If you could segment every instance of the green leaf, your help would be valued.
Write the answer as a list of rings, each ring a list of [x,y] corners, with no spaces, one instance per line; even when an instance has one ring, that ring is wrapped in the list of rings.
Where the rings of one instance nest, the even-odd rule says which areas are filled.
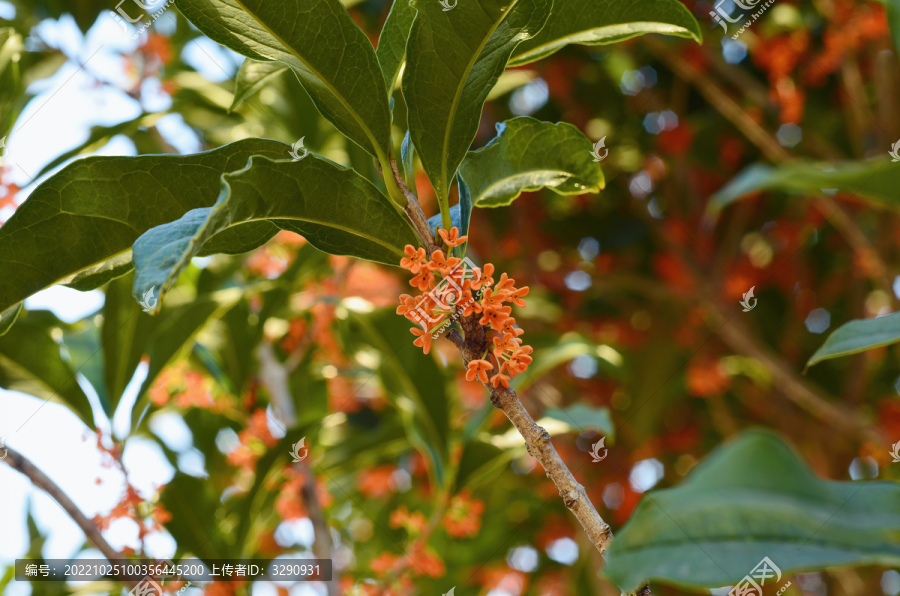
[[[61,357],[60,346],[50,337],[51,329],[65,327],[63,323],[48,311],[29,311],[20,316],[18,321],[0,340],[0,387],[32,395],[40,399],[60,403],[68,407],[91,429],[95,428],[92,409],[88,398],[77,382],[76,371]]]
[[[289,69],[287,65],[279,62],[265,61],[259,61],[247,59],[242,64],[236,76],[234,99],[229,111],[233,111],[236,107],[257,93],[273,80]]]
[[[102,340],[103,358],[105,365],[103,383],[112,411],[116,408],[127,385],[131,380],[138,365],[146,349],[147,342],[154,330],[160,323],[160,319],[143,315],[140,306],[131,296],[131,288],[133,284],[133,274],[111,281],[106,290],[103,311]]]
[[[514,449],[503,450],[490,443],[479,440],[474,440],[464,444],[456,478],[456,493],[467,486],[473,488],[491,481],[503,470],[512,458],[518,455],[518,450]]]
[[[392,95],[394,88],[405,58],[406,46],[410,31],[416,12],[408,0],[394,0],[390,11],[380,34],[376,51],[376,55],[382,71],[388,96]]]
[[[382,364],[378,373],[387,396],[400,413],[412,444],[431,460],[433,465],[429,470],[437,486],[443,486],[445,470],[447,463],[450,429],[448,400],[442,372],[432,356],[423,354],[421,348],[411,345],[415,338],[409,331],[410,325],[404,318],[398,317],[393,309],[382,309],[366,315],[353,313],[351,317],[351,335],[359,341],[364,342],[381,353]]]
[[[900,52],[900,0],[885,0],[887,16],[895,52]]]
[[[460,176],[465,179],[471,193],[473,205],[481,207],[493,207],[509,205],[520,193],[547,187],[559,194],[597,193],[605,186],[605,180],[598,162],[593,161],[591,141],[575,127],[567,123],[552,124],[527,117],[518,117],[496,125],[497,136],[481,149],[469,153],[460,168]]]
[[[83,270],[62,281],[61,284],[79,291],[90,291],[131,272],[133,269],[131,249],[96,265]]]
[[[758,191],[773,190],[794,194],[812,195],[834,194],[833,190],[843,191],[868,199],[872,202],[894,208],[900,207],[897,189],[900,185],[900,162],[894,163],[884,157],[870,160],[832,164],[800,162],[774,166],[756,164],[748,167],[712,196],[707,209],[713,216],[729,204]],[[828,194],[822,190],[832,190]]]
[[[615,438],[615,429],[611,418],[609,409],[605,407],[596,408],[579,402],[566,408],[552,408],[545,411],[543,416],[564,422],[576,429],[582,430],[594,428],[600,430],[606,437]]]
[[[893,482],[838,482],[819,479],[780,438],[767,432],[751,431],[714,451],[692,471],[681,486],[647,493],[615,538],[607,556],[606,575],[626,593],[648,579],[691,589],[735,585],[766,556],[785,574],[836,567],[868,565],[900,566],[900,485]]]
[[[182,217],[189,210],[213,205],[219,192],[221,174],[243,168],[251,155],[257,154],[275,157],[287,157],[289,146],[278,142],[260,139],[247,139],[208,152],[191,155],[148,155],[137,157],[91,157],[74,162],[41,184],[0,229],[0,268],[4,273],[4,283],[0,285],[0,312],[48,286],[65,281],[76,282],[78,273],[89,271],[112,258],[129,252],[134,241],[146,230]],[[59,238],[66,238],[65,250],[59,250]]]
[[[386,165],[390,149],[390,111],[382,73],[370,41],[338,0],[178,0],[177,5],[187,19],[211,39],[249,58],[259,61],[280,61],[291,67],[318,109],[337,129]]]
[[[174,538],[178,548],[175,556],[182,556],[189,553],[203,560],[235,556],[240,552],[240,546],[232,543],[232,533],[217,515],[223,510],[216,487],[207,480],[193,477],[177,471],[174,478],[167,483],[159,500],[173,518],[164,526]]]
[[[568,44],[595,45],[614,43],[648,33],[660,33],[702,41],[702,34],[699,24],[689,10],[679,0],[606,0],[602,2],[587,0],[554,0],[553,11],[544,29],[537,36],[519,45],[509,66],[519,66],[549,56]]]
[[[510,55],[519,43],[534,36],[543,27],[552,6],[552,0],[472,0],[458,3],[454,10],[444,11],[441,4],[432,0],[412,0],[418,12],[407,45],[407,63],[403,78],[403,93],[408,106],[408,127],[417,152],[435,190],[442,212],[446,212],[450,185],[477,132],[485,99],[505,68]]]
[[[169,309],[164,307],[158,317],[152,317],[158,320],[149,335],[144,351],[149,358],[148,373],[138,393],[139,396],[132,410],[132,433],[136,430],[148,411],[155,411],[156,407],[151,405],[147,392],[161,371],[181,353],[190,350],[194,343],[193,338],[209,320],[219,318],[235,305],[241,297],[241,292],[237,287],[200,297],[184,305]],[[149,318],[143,313],[138,316]]]
[[[852,320],[835,330],[808,360],[807,367],[814,365],[824,360],[841,357],[892,344],[900,341],[900,312],[873,318]]]
[[[215,234],[244,223],[265,220],[302,235],[315,247],[331,254],[348,255],[389,264],[397,264],[406,244],[418,244],[412,228],[390,201],[375,186],[352,170],[342,168],[324,159],[312,156],[298,161],[273,161],[267,158],[253,157],[245,169],[223,176],[222,191],[214,207],[192,210],[178,220],[146,232],[133,245],[136,276],[133,294],[138,299],[154,287],[159,301],[207,240]]]
[[[20,302],[15,305],[0,313],[0,336],[5,335],[16,321],[23,308],[23,303]]]

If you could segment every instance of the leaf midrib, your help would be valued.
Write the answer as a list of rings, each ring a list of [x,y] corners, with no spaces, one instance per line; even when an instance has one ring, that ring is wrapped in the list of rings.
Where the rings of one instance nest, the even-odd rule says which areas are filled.
[[[442,188],[447,185],[447,165],[450,139],[450,135],[457,115],[457,108],[462,92],[465,87],[469,74],[481,55],[482,51],[488,40],[490,40],[497,29],[500,25],[512,12],[518,4],[518,0],[515,0],[491,28],[489,34],[483,38],[472,58],[467,65],[456,91],[451,106],[449,121],[444,133],[444,140],[442,144],[442,148],[441,183],[442,187],[441,192],[444,197],[439,197],[439,201],[445,201],[449,193],[449,188]]]
[[[364,132],[375,150],[379,160],[386,163],[385,155],[382,149],[376,141],[372,132],[358,112],[347,103],[342,94],[338,93],[330,81],[323,77],[319,70],[315,68],[298,54],[291,44],[288,44],[281,36],[277,34],[252,11],[248,9],[243,0],[233,0],[239,6],[277,41],[293,56],[300,62],[306,66],[324,85],[341,104],[353,117]]]

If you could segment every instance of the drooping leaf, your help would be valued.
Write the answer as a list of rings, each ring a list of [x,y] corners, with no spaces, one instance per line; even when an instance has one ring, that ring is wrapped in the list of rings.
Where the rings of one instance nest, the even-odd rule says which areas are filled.
[[[129,251],[134,241],[148,229],[180,218],[189,210],[213,205],[220,191],[220,174],[243,168],[251,155],[257,154],[275,157],[287,157],[288,145],[270,140],[249,139],[236,142],[209,152],[191,155],[148,155],[137,157],[91,157],[74,162],[41,184],[0,229],[0,268],[4,273],[4,283],[0,285],[0,312],[42,289],[76,275]],[[60,238],[66,238],[66,250],[59,250]]]
[[[592,407],[580,402],[565,408],[549,408],[542,415],[563,422],[578,430],[597,429],[606,437],[614,438],[615,430],[608,407]]]
[[[648,33],[660,33],[702,41],[702,34],[699,24],[688,9],[679,0],[606,0],[602,2],[587,0],[554,0],[553,11],[544,29],[535,37],[521,44],[515,52],[510,65],[517,66],[541,59],[557,51],[568,44],[597,45],[617,42]]]
[[[132,410],[132,431],[136,429],[148,412],[155,410],[156,406],[151,403],[147,392],[161,371],[180,354],[190,350],[194,343],[194,337],[209,320],[222,316],[237,303],[241,296],[241,292],[237,287],[200,297],[184,305],[170,308],[164,306],[157,318],[158,319],[146,342],[145,352],[149,358],[149,363],[147,375],[138,392],[139,396]],[[138,316],[149,318],[144,312]]]
[[[567,123],[547,123],[528,117],[520,117],[496,124],[498,135],[484,147],[467,155],[460,168],[460,174],[468,186],[474,206],[491,207],[509,205],[522,191],[532,191],[546,187],[560,194],[575,194],[599,192],[606,184],[598,162],[593,161],[591,141],[575,127]]]
[[[207,480],[191,476],[178,471],[162,492],[160,500],[163,506],[171,515],[171,520],[164,525],[174,539],[178,547],[175,556],[183,556],[189,553],[205,561],[217,558],[238,556],[241,545],[235,544],[232,539],[233,530],[216,515],[222,508],[216,487]]]
[[[883,157],[864,161],[835,164],[818,164],[802,162],[771,166],[757,164],[748,167],[712,196],[708,206],[708,213],[715,214],[729,204],[758,191],[772,190],[795,194],[817,195],[832,194],[834,190],[850,193],[883,205],[894,208],[900,207],[900,196],[896,193],[900,183],[900,162],[895,163]]]
[[[477,131],[485,99],[505,68],[509,57],[519,43],[534,36],[543,27],[552,6],[552,0],[474,0],[458,3],[454,10],[444,11],[440,3],[427,0],[413,0],[413,5],[418,12],[410,33],[407,49],[407,63],[403,78],[403,93],[409,109],[408,122],[411,136],[424,168],[435,188],[439,203],[446,209],[450,184]]]
[[[416,12],[408,0],[394,0],[392,6],[379,37],[376,53],[384,78],[386,90],[389,96],[392,94],[405,59],[406,46],[409,34]]]
[[[192,210],[178,220],[148,231],[135,242],[133,250],[136,276],[133,293],[136,299],[155,287],[159,301],[208,239],[216,234],[245,223],[267,220],[282,228],[302,234],[313,246],[331,254],[348,255],[390,264],[398,262],[406,244],[417,244],[412,228],[390,201],[375,186],[352,170],[342,168],[326,160],[314,156],[296,161],[273,161],[267,158],[252,158],[247,168],[224,176],[221,195],[213,207]]]
[[[824,360],[841,357],[892,344],[900,341],[900,313],[893,313],[888,315],[866,319],[851,320],[835,330],[808,360],[807,366],[812,366]]]
[[[259,61],[280,61],[291,67],[318,109],[339,131],[385,163],[390,150],[390,111],[382,73],[370,41],[338,0],[283,0],[276,2],[265,0],[178,0],[176,4],[188,20],[210,38],[249,58]]]
[[[364,315],[353,314],[351,318],[351,332],[354,337],[380,352],[383,364],[377,371],[387,395],[402,417],[411,443],[431,460],[432,465],[429,469],[437,486],[442,485],[447,463],[449,439],[449,406],[441,370],[432,356],[423,354],[421,348],[413,345],[414,336],[410,334],[408,321],[396,315],[394,309],[383,309]]]
[[[23,314],[7,333],[0,338],[0,387],[32,395],[40,399],[62,404],[71,409],[90,429],[94,429],[94,418],[89,400],[77,381],[76,370],[62,358],[59,345],[51,338],[51,329],[66,326],[48,311],[31,311]]]
[[[835,567],[865,565],[900,566],[900,485],[893,482],[838,482],[819,479],[780,438],[767,432],[752,431],[713,452],[693,470],[681,486],[646,493],[624,527],[617,533],[607,556],[606,575],[626,593],[646,580],[653,580],[692,589],[735,585],[766,556],[785,574]]]
[[[94,389],[104,412],[110,418],[114,412],[104,385],[105,365],[100,327],[96,318],[90,317],[81,320],[69,326],[62,328],[62,343],[68,357],[69,365],[79,376],[83,376]]]
[[[289,69],[285,63],[270,61],[259,61],[247,59],[242,64],[236,76],[235,84],[234,99],[229,111],[232,111],[243,102],[257,93],[273,80]]]

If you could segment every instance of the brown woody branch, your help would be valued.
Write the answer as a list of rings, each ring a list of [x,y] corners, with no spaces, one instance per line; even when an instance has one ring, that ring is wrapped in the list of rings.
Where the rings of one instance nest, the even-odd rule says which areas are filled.
[[[114,549],[103,537],[99,529],[81,511],[57,484],[21,454],[12,449],[7,448],[8,453],[5,462],[11,467],[29,478],[33,484],[44,491],[57,502],[68,515],[74,520],[84,533],[88,540],[111,562],[125,557]],[[121,581],[132,588],[138,585],[138,582],[122,579]]]
[[[540,463],[546,474],[557,488],[566,506],[578,520],[589,538],[601,555],[605,554],[613,539],[611,528],[602,518],[588,497],[583,486],[579,484],[554,447],[548,432],[536,423],[525,408],[512,388],[491,385],[490,381],[484,384],[490,393],[492,405],[503,412],[516,428],[525,441],[528,453]],[[460,350],[466,367],[470,361],[480,359],[489,346],[486,330],[478,321],[478,315],[460,318],[460,324],[465,334],[465,340],[455,328],[448,331],[447,338]],[[651,596],[649,586],[645,586],[634,592],[633,596]]]
[[[439,248],[434,241],[434,235],[423,212],[416,196],[409,189],[405,183],[399,171],[395,160],[390,160],[391,167],[395,181],[403,193],[407,200],[407,205],[404,210],[412,223],[429,256]]]

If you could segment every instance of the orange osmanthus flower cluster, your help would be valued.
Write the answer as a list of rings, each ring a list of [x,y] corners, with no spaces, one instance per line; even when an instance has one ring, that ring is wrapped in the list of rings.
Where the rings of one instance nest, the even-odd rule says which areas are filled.
[[[457,319],[480,314],[479,324],[487,328],[488,338],[493,344],[493,348],[486,351],[482,358],[469,362],[466,377],[469,382],[477,378],[484,383],[490,382],[496,387],[508,387],[510,378],[525,371],[532,360],[532,347],[522,344],[521,335],[525,332],[516,326],[508,303],[524,308],[528,287],[516,288],[514,280],[503,273],[496,285],[492,276],[495,267],[489,263],[480,269],[469,260],[445,255],[442,250],[434,250],[429,261],[425,249],[406,245],[405,250],[407,257],[401,260],[400,265],[415,275],[409,284],[424,293],[417,297],[402,294],[397,312],[420,326],[410,329],[417,338],[413,343],[428,353],[434,340]],[[447,247],[459,246],[467,241],[467,236],[459,236],[459,229],[455,227],[449,231],[438,230]],[[487,376],[489,371],[497,371],[492,377]]]

